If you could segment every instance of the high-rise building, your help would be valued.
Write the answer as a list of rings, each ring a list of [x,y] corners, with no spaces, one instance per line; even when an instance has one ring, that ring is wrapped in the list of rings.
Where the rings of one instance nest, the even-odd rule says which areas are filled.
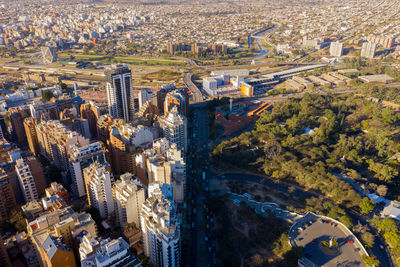
[[[112,130],[110,134],[110,138],[108,143],[110,152],[111,160],[111,164],[113,173],[119,175],[127,172],[132,173],[134,172],[134,163],[135,147],[129,144],[129,139],[122,135],[121,135],[120,131],[116,128],[112,128]]]
[[[152,90],[148,88],[144,88],[140,90],[138,96],[139,109],[148,101],[153,99],[157,100],[155,99],[156,95],[152,92]]]
[[[367,58],[369,59],[373,59],[375,55],[376,49],[376,44],[371,42],[366,42],[365,44],[364,42],[361,51],[361,57]]]
[[[35,182],[29,167],[27,163],[21,158],[21,159],[16,160],[16,164],[15,167],[18,177],[19,182],[24,198],[25,202],[27,203],[34,200],[38,200],[39,196],[36,187]]]
[[[174,194],[174,201],[178,204],[183,203],[186,180],[186,164],[181,150],[177,149],[176,144],[169,145],[169,142],[164,138],[155,141],[153,147],[154,148],[146,150],[141,154],[136,156],[137,170],[137,174],[140,179],[147,182],[147,184],[156,183],[162,183],[172,185]]]
[[[4,170],[4,169],[0,168],[0,214],[1,218],[9,218],[9,214],[10,215],[12,210],[16,209],[18,207],[16,201],[12,187],[11,183],[10,183],[8,175]]]
[[[113,195],[115,208],[115,212],[117,223],[122,227],[127,223],[129,224],[134,223],[140,230],[140,212],[143,204],[145,200],[145,189],[140,185],[138,181],[134,179],[133,174],[127,173],[120,176],[120,179],[115,182],[113,186]]]
[[[331,42],[330,47],[330,55],[334,57],[341,57],[343,54],[343,49],[344,45],[338,41],[336,42]]]
[[[139,259],[130,252],[129,245],[121,236],[117,239],[110,239],[110,238],[103,240],[100,238],[96,238],[89,235],[85,235],[82,240],[79,250],[81,262],[81,267],[97,267],[120,266],[141,267],[142,265]]]
[[[153,192],[142,206],[141,220],[141,224],[143,236],[144,250],[146,256],[150,258],[150,261],[153,266],[181,266],[181,254],[180,233],[173,202],[165,197],[159,189]]]
[[[136,169],[136,174],[141,183],[146,186],[155,181],[149,181],[149,167],[147,166],[149,158],[151,158],[157,155],[157,154],[164,155],[170,146],[170,142],[165,138],[161,138],[154,141],[151,149],[146,149],[143,153],[137,154],[135,157]]]
[[[106,115],[104,115],[100,117],[97,122],[97,126],[98,140],[103,142],[106,145],[110,137],[110,133],[113,126],[114,127],[117,123],[118,125],[118,119],[114,119],[112,116]]]
[[[113,213],[114,209],[113,197],[112,188],[113,178],[110,172],[106,170],[106,166],[101,164],[98,162],[94,162],[88,167],[83,170],[85,184],[87,192],[89,205],[93,207],[99,211],[101,217],[105,218],[109,216]]]
[[[38,138],[41,150],[41,154],[49,160],[53,162],[55,166],[62,170],[67,171],[69,167],[69,156],[71,148],[75,145],[82,146],[89,145],[90,140],[84,137],[76,132],[68,130],[67,128],[58,121],[42,121],[37,127]],[[68,181],[64,181],[65,184],[68,184]]]
[[[156,95],[157,99],[157,106],[158,110],[162,113],[164,113],[164,105],[166,96],[169,92],[173,90],[173,88],[171,88],[165,87],[167,88],[163,88],[158,91],[157,91]]]
[[[171,143],[175,143],[179,149],[186,151],[187,147],[187,120],[183,115],[179,114],[177,106],[174,106],[169,113],[167,113],[165,117],[160,118],[160,125],[163,131],[164,137]]]
[[[80,110],[81,118],[86,119],[88,120],[90,133],[93,138],[97,138],[97,122],[101,115],[102,115],[102,111],[99,106],[98,106],[93,103],[85,103],[87,104],[83,104],[80,106]]]
[[[3,238],[0,235],[0,266],[9,267],[13,266],[11,264],[11,263],[7,250],[5,246]]]
[[[111,68],[105,71],[107,96],[108,100],[109,114],[115,118],[123,118],[126,123],[133,120],[135,115],[134,100],[134,94],[132,89],[131,78],[131,71],[127,65],[116,65]]]
[[[25,118],[23,123],[24,125],[26,135],[30,151],[34,154],[36,155],[40,153],[40,147],[39,143],[36,129],[37,127],[37,121],[35,118],[31,117],[27,118]]]
[[[101,164],[105,164],[105,154],[100,142],[96,142],[91,144],[83,146],[79,146],[75,145],[71,147],[69,155],[69,169],[71,177],[72,183],[71,185],[73,193],[77,196],[82,197],[86,195],[85,184],[84,186],[83,170],[88,167],[94,162],[98,162]]]
[[[183,116],[188,117],[189,113],[189,98],[187,94],[184,90],[175,90],[173,91],[168,93],[165,98],[164,105],[164,110],[165,114],[169,113],[175,105],[176,107],[177,105],[178,110]]]
[[[38,195],[41,196],[45,194],[45,191],[47,184],[42,165],[41,164],[37,158],[33,156],[29,156],[31,157],[26,158],[25,162],[28,164],[30,171],[33,177]]]
[[[10,114],[10,119],[12,127],[12,133],[14,138],[19,145],[25,145],[27,141],[24,127],[23,122],[23,117],[21,113],[22,112],[14,112]]]
[[[0,126],[3,136],[6,140],[10,141],[9,139],[9,135],[7,127],[5,123],[4,117],[1,114],[0,117]]]

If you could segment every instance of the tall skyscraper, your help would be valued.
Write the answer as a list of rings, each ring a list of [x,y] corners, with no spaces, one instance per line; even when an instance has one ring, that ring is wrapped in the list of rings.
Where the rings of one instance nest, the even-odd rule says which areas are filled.
[[[17,208],[17,205],[11,183],[10,183],[8,174],[3,170],[5,169],[0,168],[0,214],[1,218],[8,218],[11,213],[12,210]]]
[[[41,196],[45,194],[45,191],[47,184],[42,165],[41,164],[37,158],[33,156],[26,158],[25,162],[28,164],[31,173],[34,179],[38,196]]]
[[[177,148],[186,151],[187,147],[187,120],[183,115],[179,114],[177,106],[174,106],[168,114],[160,119],[160,125],[163,131],[164,137],[171,143],[175,143],[177,146]]]
[[[4,117],[1,114],[0,117],[0,125],[2,132],[4,138],[8,140],[9,140],[9,135],[7,127],[5,123]]]
[[[336,42],[331,42],[330,47],[330,55],[334,57],[341,57],[343,54],[343,43],[341,43],[338,41]]]
[[[24,125],[26,135],[30,151],[34,154],[36,155],[40,153],[40,147],[39,143],[36,129],[37,125],[37,121],[35,118],[31,117],[27,118],[25,118],[23,123]]]
[[[12,129],[12,131],[13,137],[19,145],[25,145],[27,141],[24,127],[23,122],[23,117],[21,113],[22,112],[14,112],[10,114],[10,119],[13,131]]]
[[[105,218],[109,216],[113,213],[114,209],[113,197],[112,190],[112,182],[113,178],[110,172],[106,170],[106,166],[101,164],[98,162],[94,162],[88,167],[83,170],[84,178],[88,197],[88,201],[89,205],[93,207],[99,211],[101,217]]]
[[[180,266],[181,255],[180,232],[177,220],[173,201],[166,198],[159,188],[157,188],[142,206],[141,223],[145,255],[150,258],[150,261],[153,266]]]
[[[69,169],[72,181],[72,190],[76,196],[82,197],[86,194],[83,175],[83,170],[88,167],[94,162],[98,162],[101,164],[105,163],[105,156],[104,151],[99,141],[91,144],[84,146],[72,146],[69,156]]]
[[[369,59],[373,59],[375,55],[376,49],[376,44],[371,42],[366,42],[368,43],[364,43],[361,50],[361,57],[367,58]]]
[[[16,163],[15,167],[18,177],[19,182],[24,198],[25,202],[27,203],[34,200],[38,200],[39,196],[36,187],[35,182],[29,167],[27,163],[21,158],[17,160],[16,159]]]
[[[145,189],[134,179],[133,174],[127,173],[120,176],[120,180],[116,181],[113,186],[113,194],[115,209],[115,213],[118,224],[122,227],[127,223],[134,223],[136,227],[140,229],[140,214],[143,204],[145,200]]]
[[[132,88],[131,79],[131,71],[127,65],[116,65],[111,68],[105,71],[106,83],[106,89],[108,101],[109,114],[115,118],[123,118],[126,123],[134,119],[135,114],[134,101],[134,96]]]

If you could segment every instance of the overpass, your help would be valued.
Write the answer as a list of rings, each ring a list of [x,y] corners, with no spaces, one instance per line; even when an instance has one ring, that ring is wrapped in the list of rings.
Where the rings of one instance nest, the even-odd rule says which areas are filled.
[[[193,97],[193,103],[196,103],[203,102],[203,96],[199,88],[193,83],[192,78],[193,73],[191,72],[185,72],[183,77],[183,81],[188,90],[192,93]]]

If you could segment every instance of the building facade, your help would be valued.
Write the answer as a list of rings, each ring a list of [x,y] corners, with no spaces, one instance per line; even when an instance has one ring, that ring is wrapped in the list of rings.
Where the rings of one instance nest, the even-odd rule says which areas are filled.
[[[8,174],[3,170],[5,169],[0,168],[0,214],[1,218],[9,218],[10,215],[12,210],[17,209],[17,205],[11,183],[10,183]]]
[[[105,158],[105,154],[100,142],[96,142],[91,144],[83,146],[78,146],[76,145],[71,148],[69,155],[69,170],[71,177],[72,185],[71,183],[73,193],[77,196],[82,197],[86,195],[85,184],[84,186],[83,170],[88,167],[94,162],[98,162],[103,165],[106,161]]]
[[[344,45],[338,41],[336,42],[332,42],[330,45],[330,55],[334,57],[341,57],[343,54],[343,49]]]
[[[179,114],[177,106],[174,106],[168,114],[160,119],[160,125],[163,131],[164,137],[171,143],[175,143],[177,146],[177,148],[186,151],[187,147],[187,120],[183,115]]]
[[[361,57],[367,58],[369,59],[373,59],[375,55],[376,51],[376,44],[371,42],[365,42],[367,43],[363,43],[361,51]]]
[[[21,158],[16,161],[15,169],[17,173],[18,179],[24,198],[25,202],[27,203],[34,200],[38,200],[39,196],[36,187],[35,182],[30,169],[27,163]]]
[[[131,77],[131,71],[127,65],[116,65],[111,68],[105,71],[106,83],[106,88],[109,110],[109,114],[115,118],[123,118],[126,123],[134,119],[135,114],[134,101],[134,95],[132,90]]]
[[[140,228],[140,212],[143,204],[145,200],[145,191],[144,187],[139,184],[132,174],[127,173],[120,176],[120,179],[115,182],[113,186],[113,194],[115,209],[115,216],[118,224],[122,227],[127,223],[129,224],[134,223],[136,227]]]
[[[114,207],[112,189],[113,178],[110,172],[106,170],[106,166],[98,162],[94,162],[88,167],[83,170],[83,172],[89,205],[93,207],[98,210],[102,218],[106,218],[111,215],[114,211]]]
[[[85,236],[81,244],[79,249],[81,260],[81,267],[99,267],[118,266],[122,266],[141,267],[142,265],[139,259],[130,252],[128,243],[122,238],[114,239],[113,240],[109,238],[104,240],[91,238]]]
[[[37,127],[37,121],[35,118],[31,117],[27,118],[25,118],[23,123],[24,125],[26,136],[30,151],[35,155],[39,154],[40,152],[40,147],[39,143],[36,129]]]
[[[160,190],[156,190],[145,202],[142,207],[141,224],[143,236],[144,250],[146,256],[150,258],[150,261],[153,266],[181,266],[181,251],[180,232],[176,217],[173,201],[166,198]]]

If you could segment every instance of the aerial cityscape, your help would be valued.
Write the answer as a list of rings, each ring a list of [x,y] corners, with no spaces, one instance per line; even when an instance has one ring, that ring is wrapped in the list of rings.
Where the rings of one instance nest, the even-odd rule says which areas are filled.
[[[356,267],[400,267],[400,5],[398,0],[197,0],[32,0],[0,0],[0,187],[0,266],[31,267],[188,266]]]

